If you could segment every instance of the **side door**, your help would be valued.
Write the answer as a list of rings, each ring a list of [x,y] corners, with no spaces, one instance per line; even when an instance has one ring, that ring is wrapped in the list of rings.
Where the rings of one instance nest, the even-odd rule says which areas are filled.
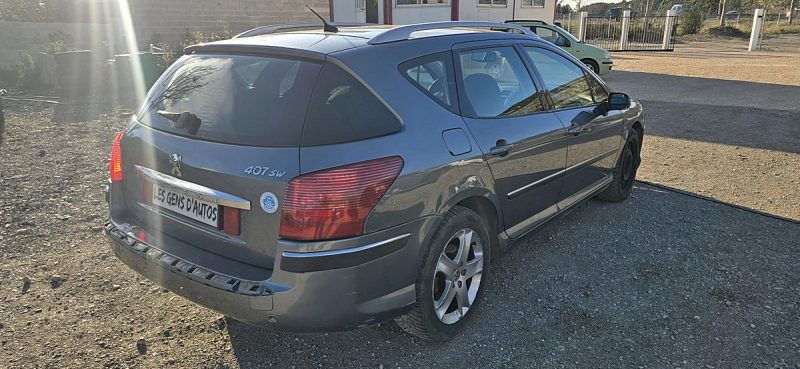
[[[461,44],[454,48],[453,53],[461,112],[465,122],[481,149],[494,177],[497,195],[500,200],[506,230],[510,237],[516,237],[557,212],[556,204],[561,188],[567,153],[566,129],[556,115],[546,110],[546,99],[519,51],[511,42],[504,44],[498,42],[490,44],[485,42]]]
[[[569,207],[605,184],[610,180],[623,140],[624,111],[608,111],[606,104],[608,93],[603,84],[577,62],[555,51],[542,47],[525,45],[524,50],[546,89],[554,112],[567,129],[569,145],[563,189],[559,198],[559,209]]]

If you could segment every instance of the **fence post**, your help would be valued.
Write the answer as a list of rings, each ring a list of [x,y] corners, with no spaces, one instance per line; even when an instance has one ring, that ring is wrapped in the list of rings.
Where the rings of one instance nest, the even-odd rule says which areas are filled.
[[[664,38],[663,36],[662,49],[665,50],[669,50],[671,46],[672,34],[675,22],[677,15],[677,11],[670,9],[667,13],[667,17],[665,21]]]
[[[763,28],[764,9],[755,9],[752,28],[751,33],[748,51],[755,51],[760,49],[762,26]]]
[[[588,16],[588,12],[584,11],[580,13],[579,40],[585,42],[586,38],[587,24]]]
[[[630,25],[631,11],[626,9],[623,13],[621,28],[620,42],[619,47],[620,50],[626,50],[627,46],[629,27]]]
[[[572,12],[568,13],[567,30],[568,32],[572,32],[571,28],[572,20]]]

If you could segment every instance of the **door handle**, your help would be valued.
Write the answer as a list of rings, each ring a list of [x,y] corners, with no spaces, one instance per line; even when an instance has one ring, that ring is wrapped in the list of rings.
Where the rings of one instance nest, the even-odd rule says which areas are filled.
[[[574,136],[576,136],[584,132],[589,133],[592,131],[591,127],[587,127],[586,125],[582,125],[576,124],[573,123],[568,129],[568,133]]]
[[[502,139],[497,141],[495,146],[490,149],[490,154],[494,156],[498,156],[503,157],[507,155],[513,148],[515,144],[509,144],[506,140]]]

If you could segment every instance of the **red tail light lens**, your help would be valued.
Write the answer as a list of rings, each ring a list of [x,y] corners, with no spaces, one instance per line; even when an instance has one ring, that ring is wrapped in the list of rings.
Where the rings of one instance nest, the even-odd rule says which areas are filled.
[[[225,206],[222,207],[223,211],[223,231],[228,234],[233,235],[240,235],[240,214],[239,209]]]
[[[389,157],[357,163],[303,175],[291,180],[285,195],[281,214],[280,237],[285,239],[304,240],[323,240],[356,236],[363,233],[366,218],[398,176],[403,166],[403,160],[398,156]]]
[[[123,132],[120,132],[115,138],[112,145],[110,164],[109,172],[110,172],[109,176],[112,182],[120,182],[123,178],[121,153],[120,142]]]

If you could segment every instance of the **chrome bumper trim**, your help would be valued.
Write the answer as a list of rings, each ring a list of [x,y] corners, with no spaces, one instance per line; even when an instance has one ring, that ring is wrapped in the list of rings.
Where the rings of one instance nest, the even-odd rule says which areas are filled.
[[[355,253],[374,248],[400,240],[409,237],[411,233],[407,233],[402,235],[385,240],[357,247],[344,249],[323,251],[303,252],[282,251],[282,257],[287,258],[308,258],[323,257]]]

